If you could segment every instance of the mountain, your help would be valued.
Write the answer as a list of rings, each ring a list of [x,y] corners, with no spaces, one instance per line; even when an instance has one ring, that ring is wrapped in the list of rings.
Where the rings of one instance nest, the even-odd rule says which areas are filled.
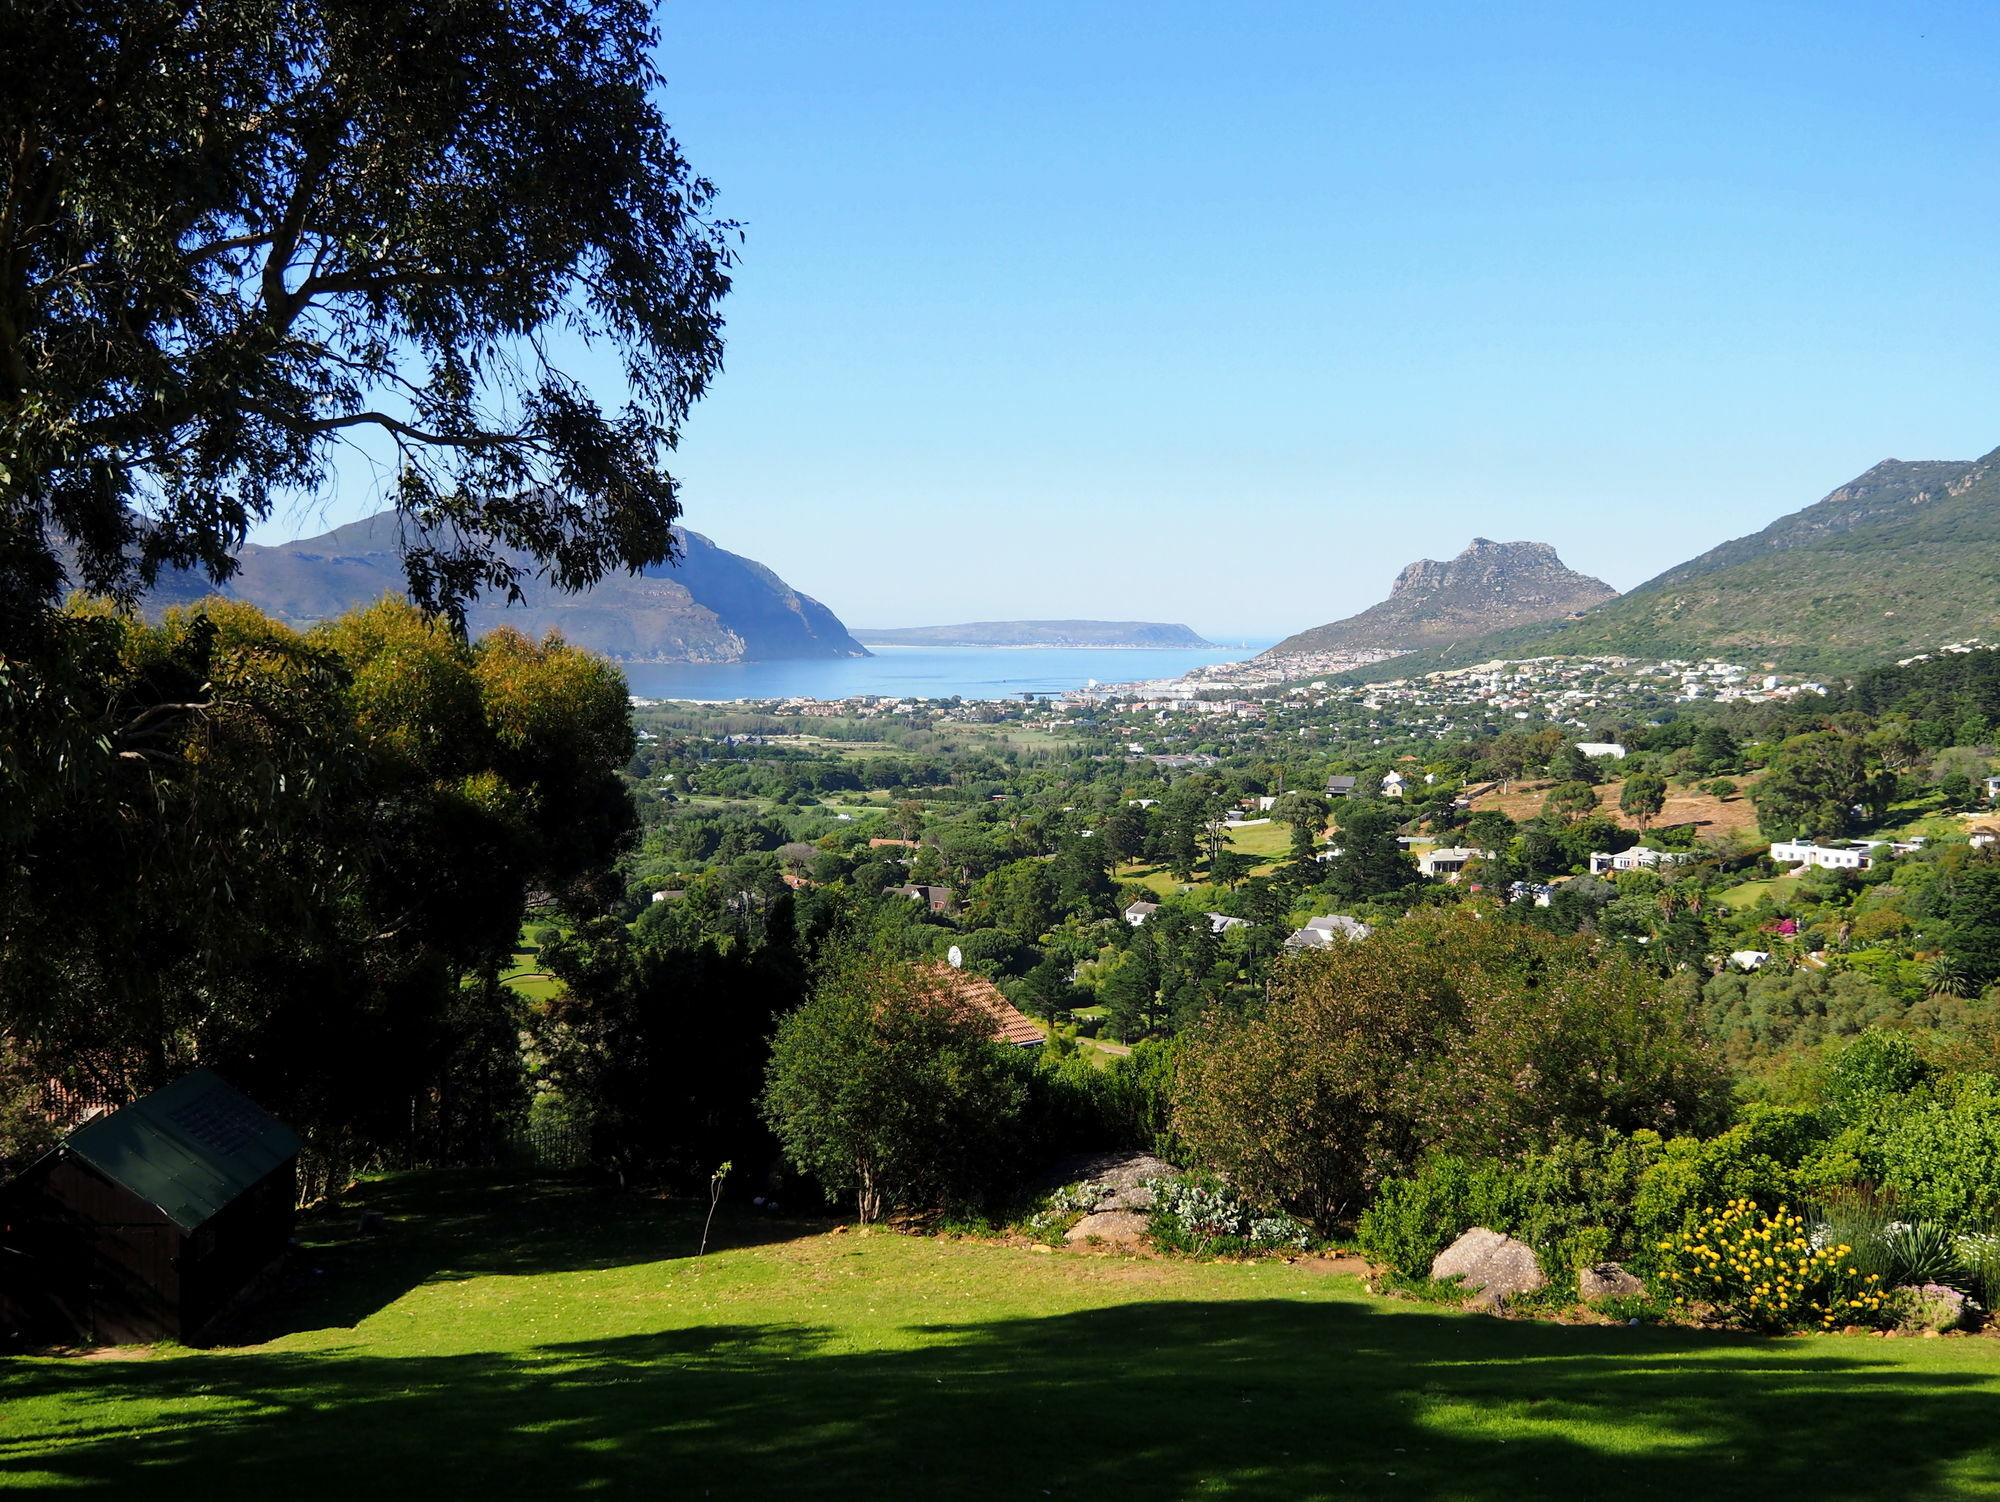
[[[1538,542],[1502,543],[1475,537],[1469,547],[1451,561],[1419,560],[1400,572],[1387,599],[1358,614],[1290,636],[1261,656],[1271,658],[1315,654],[1378,654],[1443,645],[1503,628],[1538,623],[1588,609],[1616,595],[1606,583],[1566,568],[1552,547]]]
[[[474,636],[504,624],[536,638],[554,628],[572,642],[627,661],[720,663],[781,658],[837,658],[870,656],[827,607],[793,589],[764,565],[718,547],[703,534],[676,529],[684,554],[677,565],[653,565],[637,575],[613,574],[588,591],[570,595],[540,582],[526,586],[523,605],[476,601],[467,611],[467,628]],[[386,512],[321,535],[270,547],[248,544],[239,555],[241,569],[219,592],[249,601],[279,619],[301,626],[404,589],[397,513]],[[185,575],[164,581],[146,600],[150,610],[214,592],[200,577]]]
[[[1719,545],[1574,620],[1500,632],[1369,667],[1367,678],[1393,677],[1504,657],[1561,654],[1679,657],[1721,655],[1808,672],[1843,672],[1970,636],[2000,636],[2000,449],[1977,461],[1884,461],[1811,506],[1782,517],[1760,531]]]
[[[1046,621],[981,622],[944,626],[897,628],[856,628],[852,635],[864,644],[882,646],[985,647],[1200,648],[1212,645],[1183,624],[1068,620]]]

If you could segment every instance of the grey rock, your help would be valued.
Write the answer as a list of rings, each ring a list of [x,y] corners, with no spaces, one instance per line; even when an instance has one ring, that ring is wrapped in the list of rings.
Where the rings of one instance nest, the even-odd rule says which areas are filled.
[[[1430,1271],[1433,1279],[1461,1278],[1461,1286],[1468,1291],[1505,1297],[1547,1286],[1532,1247],[1488,1228],[1476,1227],[1464,1234],[1435,1258]]]
[[[1641,1296],[1646,1293],[1646,1285],[1616,1261],[1608,1261],[1580,1270],[1578,1274],[1579,1295],[1586,1302],[1622,1297]]]
[[[1119,1211],[1149,1211],[1155,1206],[1156,1196],[1154,1190],[1143,1186],[1120,1188],[1100,1200],[1095,1207],[1098,1212]]]
[[[1102,1184],[1114,1189],[1136,1188],[1146,1179],[1174,1175],[1178,1170],[1163,1160],[1149,1154],[1130,1151],[1114,1151],[1076,1154],[1057,1161],[1037,1180],[1038,1187],[1052,1189],[1071,1184],[1089,1182]]]
[[[1102,1244],[1108,1247],[1138,1249],[1145,1247],[1148,1219],[1145,1215],[1130,1211],[1096,1212],[1086,1216],[1065,1234],[1065,1243],[1072,1245]]]

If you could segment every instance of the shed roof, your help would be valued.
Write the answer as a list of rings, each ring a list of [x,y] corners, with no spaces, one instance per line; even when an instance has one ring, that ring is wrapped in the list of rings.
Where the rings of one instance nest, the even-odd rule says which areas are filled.
[[[158,1208],[185,1231],[193,1231],[301,1151],[299,1137],[212,1072],[204,1068],[114,1112],[90,1121],[69,1136],[62,1146],[130,1192]]]

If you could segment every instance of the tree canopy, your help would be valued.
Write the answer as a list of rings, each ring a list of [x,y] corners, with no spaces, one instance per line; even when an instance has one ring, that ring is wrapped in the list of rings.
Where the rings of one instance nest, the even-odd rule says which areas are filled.
[[[443,0],[436,4],[138,0],[112,7],[16,7],[0,55],[0,121],[10,168],[0,179],[0,560],[0,650],[38,622],[64,581],[125,599],[167,567],[226,578],[245,533],[286,493],[310,492],[325,480],[334,445],[369,432],[394,450],[412,596],[449,612],[482,587],[511,592],[536,568],[567,589],[671,556],[676,484],[661,464],[688,409],[718,369],[730,227],[709,218],[712,190],[686,163],[657,107],[652,8],[641,0]],[[565,363],[587,342],[610,357],[623,379],[622,405],[609,411]]]

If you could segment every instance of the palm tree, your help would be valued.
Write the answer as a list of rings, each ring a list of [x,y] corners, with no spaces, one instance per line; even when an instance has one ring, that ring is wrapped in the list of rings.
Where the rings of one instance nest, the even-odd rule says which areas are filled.
[[[1925,995],[1933,1000],[1943,997],[1964,998],[1971,989],[1969,980],[1957,962],[1948,956],[1941,955],[1928,962],[1924,969]]]

